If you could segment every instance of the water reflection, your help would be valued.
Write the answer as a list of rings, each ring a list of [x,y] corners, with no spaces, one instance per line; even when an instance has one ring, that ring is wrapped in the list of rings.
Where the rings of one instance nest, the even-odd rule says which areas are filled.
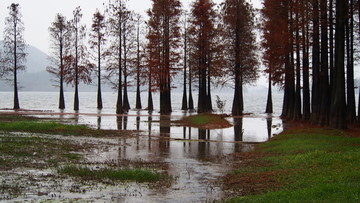
[[[171,132],[170,128],[171,122],[170,117],[166,116],[162,116],[160,117],[159,128],[160,134],[159,145],[160,151],[164,153],[168,153],[170,149],[170,132]]]
[[[268,135],[269,140],[270,139],[272,135],[272,119],[273,121],[272,117],[269,117],[265,120],[267,120],[267,125]]]
[[[121,116],[117,116],[116,118],[117,128],[118,130],[122,130],[123,128],[122,129],[123,123],[123,117]]]
[[[243,118],[233,118],[234,126],[234,137],[235,135],[234,140],[237,141],[243,141]]]
[[[102,120],[102,116],[98,116],[97,119],[97,128],[98,130],[102,129],[101,122]]]

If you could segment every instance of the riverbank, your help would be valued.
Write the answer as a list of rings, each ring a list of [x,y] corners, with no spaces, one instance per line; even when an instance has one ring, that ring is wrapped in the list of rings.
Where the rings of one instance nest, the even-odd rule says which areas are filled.
[[[224,189],[240,197],[226,200],[230,202],[360,202],[360,139],[357,135],[358,130],[341,131],[332,129],[308,127],[296,127],[287,130],[269,141],[258,145],[255,150],[251,152],[234,154],[234,170],[229,173],[223,178]]]

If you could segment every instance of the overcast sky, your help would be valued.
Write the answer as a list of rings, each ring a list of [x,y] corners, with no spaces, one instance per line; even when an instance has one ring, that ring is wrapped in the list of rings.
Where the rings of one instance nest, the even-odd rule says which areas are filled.
[[[8,16],[8,11],[7,7],[13,3],[19,3],[23,21],[25,25],[25,31],[24,36],[27,44],[34,46],[47,53],[49,52],[49,35],[48,28],[54,20],[57,13],[61,13],[62,15],[66,16],[68,20],[72,18],[72,11],[78,6],[82,7],[83,15],[83,23],[89,28],[91,24],[92,15],[98,7],[101,12],[104,8],[103,4],[108,2],[108,0],[1,0],[0,5],[0,40],[3,40],[3,34],[5,18]],[[127,4],[129,9],[146,16],[145,11],[151,7],[151,0],[129,0]],[[190,3],[194,0],[181,0],[184,7],[188,8]],[[251,0],[254,4],[255,7],[261,7],[261,0]],[[222,2],[224,0],[212,0],[216,3]]]

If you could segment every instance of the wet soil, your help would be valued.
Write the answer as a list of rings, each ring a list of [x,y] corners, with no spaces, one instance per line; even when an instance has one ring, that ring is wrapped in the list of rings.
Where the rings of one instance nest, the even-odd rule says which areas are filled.
[[[247,186],[242,188],[240,194],[258,191],[262,186],[274,180],[266,179],[268,174],[263,174],[258,181],[251,173],[249,177],[241,176],[224,176],[228,171],[243,164],[257,164],[256,158],[246,152],[254,148],[253,141],[246,136],[253,136],[254,131],[247,131],[243,125],[250,121],[234,119],[234,128],[219,130],[205,130],[180,126],[172,126],[171,118],[159,118],[158,122],[150,116],[135,116],[115,117],[116,122],[112,124],[113,115],[92,115],[82,114],[55,115],[44,112],[35,112],[35,116],[29,119],[57,119],[62,122],[77,124],[86,124],[92,126],[96,129],[114,129],[92,137],[90,132],[69,136],[57,135],[54,131],[50,134],[28,133],[17,133],[22,136],[36,136],[58,142],[72,143],[73,147],[73,153],[79,154],[82,158],[78,160],[67,161],[61,160],[54,160],[57,164],[40,167],[36,167],[37,163],[46,163],[47,158],[33,160],[31,165],[20,165],[14,166],[9,170],[0,170],[0,201],[31,201],[35,200],[76,201],[139,202],[209,202],[221,200],[231,195],[238,195],[240,190],[234,189],[241,183]],[[99,181],[83,180],[66,176],[58,173],[57,168],[67,164],[79,164],[94,168],[110,167],[115,168],[145,168],[154,170],[168,175],[173,178],[153,183],[122,182],[105,180]],[[277,122],[270,124],[265,120],[272,131],[264,133],[266,138],[270,137],[277,132],[280,127]],[[0,132],[0,136],[7,136],[7,133]],[[30,111],[26,111],[25,115],[31,115]],[[256,182],[256,186],[248,186]],[[0,156],[0,161],[5,158]],[[173,120],[179,120],[176,116]]]

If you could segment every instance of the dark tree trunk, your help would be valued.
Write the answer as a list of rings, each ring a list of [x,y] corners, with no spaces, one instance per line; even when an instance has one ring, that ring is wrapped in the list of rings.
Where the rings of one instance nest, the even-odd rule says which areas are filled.
[[[327,5],[327,0],[320,0],[321,20],[321,57],[320,76],[321,100],[319,112],[319,117],[318,124],[323,125],[328,125],[329,119],[329,115],[330,111],[329,107],[331,102],[330,102],[329,98],[330,98],[329,74],[328,68],[328,25],[327,20],[328,22],[327,10],[328,12]]]
[[[353,28],[354,24],[353,11],[353,0],[350,0],[349,8],[350,14],[346,24],[346,32],[347,62],[347,93],[347,118],[348,122],[353,123],[356,119],[356,110],[354,86],[354,62],[354,48],[353,44],[354,44]]]
[[[189,104],[188,109],[190,110],[194,110],[194,105],[192,93],[192,77],[191,70],[189,70]]]
[[[163,44],[164,48],[163,53],[163,59],[164,65],[162,68],[162,74],[160,82],[160,114],[171,114],[172,110],[171,103],[171,95],[170,74],[170,40],[169,42],[170,36],[170,27],[169,29],[170,23],[167,15],[164,20],[164,35]]]
[[[150,113],[154,110],[153,105],[152,90],[152,73],[150,69],[149,76],[148,92],[148,108],[147,108]]]
[[[294,73],[294,68],[291,61],[292,60],[291,53],[290,53],[285,56],[285,85],[283,103],[283,108],[281,117],[286,118],[292,118],[295,100],[295,92]]]
[[[130,108],[129,99],[128,100],[127,84],[128,86],[127,79],[128,75],[127,68],[128,68],[127,65],[128,60],[127,55],[127,45],[126,28],[125,30],[126,25],[124,25],[123,38],[123,43],[124,59],[123,63],[124,71],[124,87],[123,104],[123,108],[124,112],[128,112]]]
[[[136,109],[142,109],[141,99],[140,82],[140,26],[138,21],[137,32],[137,82],[136,99]]]
[[[273,113],[273,108],[272,93],[272,80],[271,71],[269,71],[268,86],[268,95],[267,100],[266,109],[265,113],[269,113],[269,114]]]
[[[63,77],[61,74],[60,79],[60,84],[59,99],[59,109],[64,110],[65,108],[65,103],[64,92],[63,81]]]
[[[199,74],[199,87],[198,106],[198,113],[202,113],[207,112],[206,104],[208,103],[206,102],[207,96],[207,92],[206,83],[207,85],[206,76],[206,63],[204,57],[201,57],[199,67],[200,67]],[[204,51],[200,51],[201,54]]]
[[[181,110],[188,110],[187,99],[187,92],[186,77],[186,66],[184,66],[184,82],[183,80],[184,84],[183,94],[182,101],[182,106]]]
[[[311,108],[310,105],[310,91],[309,76],[310,78],[309,69],[309,29],[308,25],[305,25],[307,22],[308,17],[304,9],[302,13],[303,18],[302,27],[302,32],[304,36],[302,47],[303,57],[303,115],[302,119],[306,121],[310,119]]]
[[[358,100],[359,98],[358,103],[358,122],[360,122],[360,83],[359,85],[359,96]],[[359,19],[358,19],[360,23],[360,3],[358,4],[358,8],[359,16],[358,14]],[[359,35],[360,33],[360,26],[359,28]]]
[[[100,111],[103,107],[102,99],[101,82],[101,44],[100,46],[101,41],[99,38],[98,43],[98,85],[97,102],[97,107]]]
[[[295,36],[296,52],[296,83],[295,96],[294,115],[293,119],[296,120],[301,120],[302,115],[301,112],[301,104],[302,106],[301,99],[301,69],[300,48],[300,41],[299,24],[299,16],[297,11],[295,16],[296,26]],[[298,7],[299,5],[299,1],[297,0],[296,3]]]
[[[20,109],[19,101],[18,92],[17,69],[17,34],[16,36],[17,32],[16,22],[14,25],[14,72],[13,70],[14,76],[14,110],[16,110]]]
[[[330,126],[334,128],[341,129],[347,129],[346,114],[346,108],[345,85],[345,72],[344,68],[345,54],[345,26],[347,15],[346,1],[342,0],[336,0],[336,23],[335,46],[335,68],[336,66],[335,81],[334,88],[335,88],[331,106]]]
[[[184,66],[183,75],[184,73],[183,80],[183,89],[182,106],[181,110],[188,110],[187,95],[187,34],[186,27],[186,23],[185,21],[185,25],[184,42]]]
[[[329,58],[330,64],[329,62],[330,74],[330,96],[331,98],[332,91],[334,88],[333,89],[334,79],[334,25],[333,4],[333,0],[330,0],[329,3],[329,41],[330,45],[329,50]]]
[[[63,46],[61,43],[60,48],[60,83],[59,100],[59,109],[63,110],[65,109],[65,105],[64,90],[64,71],[63,54]]]
[[[312,101],[311,108],[312,106],[311,122],[316,123],[318,123],[319,119],[320,107],[320,79],[319,75],[320,75],[319,71],[320,63],[320,45],[319,32],[320,34],[319,27],[319,1],[317,0],[313,0],[313,11],[314,9],[313,16],[313,43],[312,64],[313,68],[312,73]]]
[[[74,109],[75,111],[79,111],[79,95],[78,84],[75,84],[75,88],[74,101]]]
[[[235,68],[235,89],[233,102],[232,109],[232,115],[234,116],[238,116],[243,115],[242,96],[242,86],[241,77],[240,64],[238,63],[236,63]]]
[[[211,81],[210,72],[209,73],[208,71],[207,86],[207,106],[206,104],[207,108],[207,112],[209,112],[213,111],[212,105],[211,90]],[[210,69],[209,67],[209,72],[210,70]]]
[[[75,35],[75,87],[74,104],[74,110],[77,111],[79,110],[79,89],[78,91],[79,78],[78,61],[78,34],[77,32],[79,31],[76,31]]]
[[[128,97],[127,84],[127,76],[125,76],[124,79],[124,88],[123,103],[123,108],[125,112],[128,112],[130,109],[131,108],[130,105]]]
[[[122,92],[122,50],[122,43],[120,39],[119,54],[118,69],[119,74],[118,75],[118,88],[117,97],[116,112],[117,114],[121,114],[123,113],[123,109]]]
[[[19,101],[18,92],[17,77],[17,68],[15,68],[14,71],[14,110],[16,110],[20,109]],[[16,65],[16,62],[15,63]]]
[[[76,61],[75,68],[75,87],[74,102],[74,110],[77,111],[79,110],[79,94],[78,85],[79,81],[78,74],[78,66]],[[77,56],[75,57],[77,58]],[[77,61],[77,59],[75,60]]]
[[[140,84],[138,83],[140,83],[138,79],[137,84],[136,99],[136,109],[142,109],[141,98]]]

